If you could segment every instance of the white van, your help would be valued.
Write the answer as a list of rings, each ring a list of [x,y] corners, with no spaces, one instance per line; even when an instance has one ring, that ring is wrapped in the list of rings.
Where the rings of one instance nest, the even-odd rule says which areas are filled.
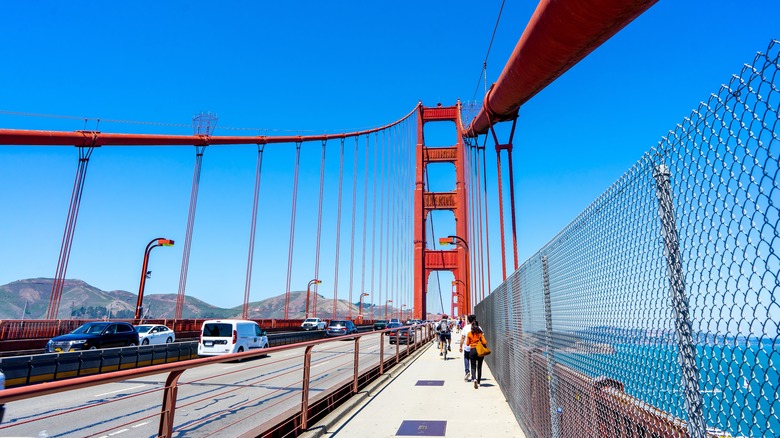
[[[269,348],[268,339],[265,331],[261,329],[256,322],[245,320],[207,320],[202,325],[200,340],[198,347],[198,356],[214,356],[242,352],[256,349]]]

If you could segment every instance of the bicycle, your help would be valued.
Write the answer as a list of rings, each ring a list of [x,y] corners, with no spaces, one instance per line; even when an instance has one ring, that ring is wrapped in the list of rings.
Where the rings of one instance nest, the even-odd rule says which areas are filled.
[[[451,334],[448,332],[441,332],[438,337],[439,339],[439,344],[440,356],[443,356],[443,360],[447,361],[447,352],[451,350]]]

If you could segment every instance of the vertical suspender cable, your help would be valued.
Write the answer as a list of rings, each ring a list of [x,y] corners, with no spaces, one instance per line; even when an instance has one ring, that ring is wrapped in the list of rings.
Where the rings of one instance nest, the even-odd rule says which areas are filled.
[[[244,302],[242,310],[242,319],[249,319],[248,307],[251,285],[254,249],[256,230],[257,216],[261,175],[262,164],[264,145],[257,145],[257,159],[254,192],[253,204],[251,220],[250,237],[248,255],[244,297]]]
[[[500,238],[501,246],[502,272],[503,281],[507,280],[506,279],[505,235],[503,199],[501,164],[501,159],[500,148],[496,139],[496,149],[497,171],[498,198],[499,206],[500,230],[501,240]]]
[[[55,276],[52,286],[52,291],[49,306],[47,312],[47,319],[52,320],[57,319],[66,274],[69,261],[69,257],[72,246],[72,240],[83,194],[83,188],[90,157],[95,147],[89,147],[79,147],[79,160],[73,188],[64,232]]]
[[[384,130],[382,134],[381,170],[380,175],[380,212],[379,216],[380,226],[379,237],[380,237],[379,260],[378,287],[381,295],[384,290],[385,292],[385,300],[391,299],[387,295],[388,291],[382,288],[383,262],[383,257],[385,245],[383,244],[388,241],[383,237],[384,233],[384,216],[385,218],[384,207],[385,179],[385,171],[387,160],[385,155],[386,149],[386,132]],[[399,303],[393,303],[397,306]]]
[[[353,303],[354,267],[355,226],[356,218],[357,181],[358,173],[359,137],[355,136],[355,142],[353,164],[352,195],[352,211],[351,232],[350,255],[350,266],[349,270],[350,274],[349,299],[350,304],[348,317],[352,320],[352,308],[351,303]],[[362,297],[363,290],[361,289],[358,294]],[[358,314],[362,316],[362,309],[360,309]],[[359,298],[359,304],[364,300],[360,299]]]
[[[479,273],[479,286],[480,294],[483,298],[485,294],[484,256],[485,254],[483,245],[482,218],[483,214],[481,206],[482,195],[481,194],[481,187],[480,156],[478,146],[478,141],[476,138],[474,142],[473,155],[474,192],[475,218],[474,229],[478,250],[477,258],[475,261],[475,273]]]
[[[476,219],[478,212],[476,201],[475,176],[473,154],[473,147],[470,141],[467,141],[468,149],[467,153],[465,154],[467,163],[467,183],[469,198],[469,232],[468,241],[472,243],[470,254],[470,271],[473,277],[478,277],[478,266],[479,249],[478,238],[476,231],[477,224]],[[479,287],[477,282],[474,278],[470,278],[471,289],[476,293]]]
[[[333,319],[337,318],[338,290],[339,269],[340,241],[340,230],[342,207],[343,180],[344,160],[344,138],[341,139],[340,154],[339,177],[337,212],[336,235],[335,267],[334,282],[333,314]]]
[[[375,283],[375,275],[376,271],[375,267],[376,245],[376,217],[377,195],[377,173],[379,149],[379,135],[375,133],[374,150],[373,183],[372,216],[372,233],[371,256],[371,287],[372,293],[376,293],[380,303],[385,304],[381,298],[381,293],[378,293],[374,287]]]
[[[363,195],[363,212],[362,235],[362,246],[361,269],[361,291],[365,291],[366,249],[366,240],[367,234],[366,230],[367,222],[368,185],[369,165],[369,156],[370,136],[366,134],[365,138],[366,142],[364,170]],[[375,304],[370,306],[370,319],[374,320],[374,308],[377,302],[373,290],[371,290],[370,302]]]
[[[488,293],[492,292],[491,279],[491,270],[490,265],[491,255],[489,243],[490,242],[489,233],[489,218],[488,213],[489,209],[487,188],[486,157],[486,148],[487,136],[486,136],[481,149],[482,153],[482,170],[484,203],[485,207],[484,209],[485,213],[485,242],[487,257],[487,289]]]
[[[299,175],[300,160],[301,142],[296,142],[296,151],[292,199],[288,255],[288,262],[286,284],[286,289],[284,315],[285,320],[289,319],[289,308],[291,285],[292,268],[294,244],[295,228],[297,204],[298,179]]]
[[[472,200],[474,207],[473,225],[474,239],[477,248],[476,255],[474,262],[474,284],[478,285],[474,288],[476,296],[476,289],[479,289],[480,295],[484,298],[484,281],[483,260],[484,254],[483,250],[482,227],[481,188],[480,174],[479,167],[480,165],[478,147],[478,139],[474,139],[471,152],[472,152],[472,170],[473,181],[472,185],[474,191]],[[479,281],[475,278],[479,276]]]
[[[416,142],[413,140],[415,132],[415,127],[409,118],[406,124],[407,129],[406,152],[406,174],[404,181],[408,184],[405,189],[406,199],[406,213],[404,217],[407,218],[406,223],[406,243],[414,243],[414,183],[415,156]],[[415,295],[413,274],[414,246],[407,246],[406,257],[406,285],[411,294]],[[422,313],[422,309],[418,309],[418,313],[421,319],[427,319],[427,315]]]
[[[388,224],[388,228],[389,242],[391,242],[391,248],[387,251],[391,254],[387,261],[389,277],[387,283],[388,290],[392,290],[399,297],[398,300],[403,303],[406,299],[401,297],[396,280],[395,263],[396,249],[398,245],[398,240],[396,237],[396,226],[398,213],[396,206],[398,169],[397,171],[397,165],[399,161],[396,153],[397,141],[395,134],[397,127],[390,128],[390,157],[392,157],[392,163],[393,168],[390,174],[391,178],[389,182],[388,211],[388,216],[392,224]],[[390,279],[392,277],[392,284]]]
[[[515,201],[513,167],[513,151],[511,147],[508,151],[508,163],[509,177],[510,199],[511,218],[512,228],[513,249],[514,263],[514,270],[518,270],[518,253],[517,244],[516,221]]]
[[[183,310],[189,261],[194,223],[199,187],[199,181],[201,176],[202,160],[206,146],[195,146],[196,150],[196,159],[192,185],[188,217],[182,261],[179,285],[176,304],[174,315],[175,320],[183,318]]]
[[[319,192],[318,209],[318,219],[317,226],[315,258],[314,278],[319,280],[319,266],[321,246],[322,218],[324,187],[325,164],[327,140],[322,140],[322,148],[320,170]],[[318,289],[319,283],[314,283],[313,314],[316,318],[317,313],[318,293]]]

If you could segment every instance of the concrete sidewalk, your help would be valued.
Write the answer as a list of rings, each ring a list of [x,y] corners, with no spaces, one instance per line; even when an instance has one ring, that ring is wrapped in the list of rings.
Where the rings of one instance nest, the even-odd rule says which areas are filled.
[[[463,355],[457,351],[461,335],[452,333],[452,351],[446,361],[440,356],[435,343],[430,342],[417,353],[348,401],[340,408],[301,436],[311,438],[324,436],[330,438],[416,436],[443,436],[457,438],[489,437],[494,438],[516,438],[525,437],[486,363],[482,367],[482,383],[478,389],[474,389],[473,383],[464,381]]]

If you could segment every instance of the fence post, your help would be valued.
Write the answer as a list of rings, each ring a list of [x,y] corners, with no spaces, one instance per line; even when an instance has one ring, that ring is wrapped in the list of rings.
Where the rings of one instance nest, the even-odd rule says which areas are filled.
[[[301,430],[306,430],[308,418],[308,405],[310,381],[311,366],[311,358],[313,346],[310,345],[305,348],[303,369],[302,390],[301,415]]]
[[[158,430],[158,437],[165,438],[170,438],[172,434],[178,389],[177,384],[179,377],[183,374],[185,370],[171,372],[167,378],[164,390],[160,419]]]
[[[653,176],[656,182],[656,194],[659,205],[659,211],[665,256],[667,261],[667,271],[669,278],[671,297],[675,315],[675,328],[678,340],[679,358],[684,388],[685,402],[688,418],[688,430],[691,438],[706,438],[706,425],[703,417],[702,408],[703,401],[699,388],[699,376],[696,360],[696,348],[693,340],[691,323],[689,315],[689,303],[685,293],[685,285],[683,276],[678,236],[673,206],[670,177],[671,173],[666,165],[662,164],[654,169]]]
[[[554,353],[552,346],[552,324],[548,262],[548,258],[546,255],[542,257],[542,268],[544,296],[544,305],[546,332],[545,338],[547,358],[547,365],[550,405],[551,433],[552,438],[557,438],[560,436],[558,406],[556,394],[557,386],[557,379],[555,375],[554,368],[555,364]]]
[[[353,394],[357,394],[358,390],[359,366],[359,345],[360,337],[354,337],[354,361],[353,365],[354,369],[353,376]]]

